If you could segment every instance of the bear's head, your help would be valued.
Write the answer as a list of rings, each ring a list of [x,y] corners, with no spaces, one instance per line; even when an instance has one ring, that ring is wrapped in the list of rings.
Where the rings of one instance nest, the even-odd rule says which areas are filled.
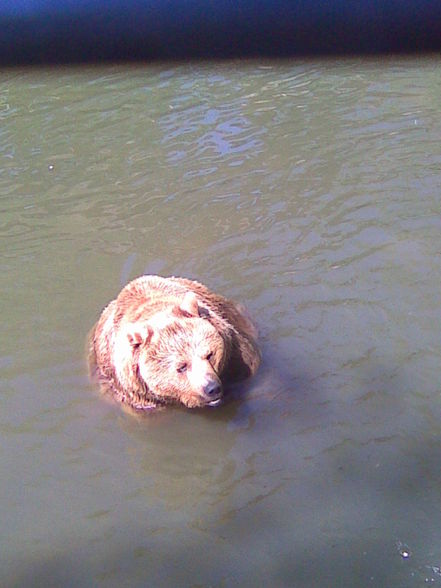
[[[221,377],[225,362],[229,342],[226,335],[220,333],[210,321],[206,310],[200,307],[194,294],[190,292],[185,295],[181,304],[155,315],[146,321],[139,320],[124,326],[121,333],[116,356],[117,372],[121,383],[127,390],[131,387],[138,396],[145,395],[158,403],[181,403],[190,408],[206,406],[215,406],[221,403],[223,395]]]

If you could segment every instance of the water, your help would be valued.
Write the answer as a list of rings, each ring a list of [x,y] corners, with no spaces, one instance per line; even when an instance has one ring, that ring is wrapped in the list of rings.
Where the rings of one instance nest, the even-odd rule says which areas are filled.
[[[440,501],[441,442],[440,397],[441,143],[439,59],[427,60],[199,64],[3,72],[0,84],[1,299],[3,320],[0,341],[0,474],[0,576],[2,586],[179,586],[412,587],[441,584]],[[264,362],[256,378],[238,389],[229,405],[208,412],[174,409],[137,419],[101,399],[86,378],[84,338],[103,307],[127,281],[145,272],[188,276],[247,304],[260,329]]]

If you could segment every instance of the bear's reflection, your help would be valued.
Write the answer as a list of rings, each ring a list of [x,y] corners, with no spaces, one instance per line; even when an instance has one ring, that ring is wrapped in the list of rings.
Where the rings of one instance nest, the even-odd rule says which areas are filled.
[[[188,508],[192,505],[200,505],[201,501],[210,504],[216,503],[230,483],[236,469],[232,451],[236,443],[238,434],[229,424],[235,413],[237,403],[233,401],[220,409],[204,409],[195,411],[173,408],[136,418],[129,415],[122,416],[117,420],[130,438],[127,451],[133,475],[140,483],[136,492],[150,500],[163,502],[169,508]]]

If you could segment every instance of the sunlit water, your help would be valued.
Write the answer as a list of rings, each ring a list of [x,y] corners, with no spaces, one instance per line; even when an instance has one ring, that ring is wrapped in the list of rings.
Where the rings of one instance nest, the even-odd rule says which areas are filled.
[[[4,71],[0,83],[0,211],[2,324],[0,346],[0,517],[0,582],[2,586],[174,586],[413,587],[441,584],[441,349],[441,136],[439,60],[417,61],[266,63],[91,69]],[[85,336],[104,306],[127,281],[145,272],[196,278],[224,294],[246,303],[260,328],[263,364],[256,378],[235,390],[230,402],[217,410],[172,409],[137,419],[103,400],[88,382],[84,359]]]

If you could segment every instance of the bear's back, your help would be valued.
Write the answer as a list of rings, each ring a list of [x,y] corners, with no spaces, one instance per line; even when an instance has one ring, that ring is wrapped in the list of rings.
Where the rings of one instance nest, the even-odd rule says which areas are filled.
[[[175,282],[171,279],[158,276],[145,275],[134,280],[124,287],[116,299],[117,313],[117,320],[123,317],[127,320],[134,322],[141,320],[147,320],[154,315],[180,303],[185,294],[187,289],[177,281]]]

